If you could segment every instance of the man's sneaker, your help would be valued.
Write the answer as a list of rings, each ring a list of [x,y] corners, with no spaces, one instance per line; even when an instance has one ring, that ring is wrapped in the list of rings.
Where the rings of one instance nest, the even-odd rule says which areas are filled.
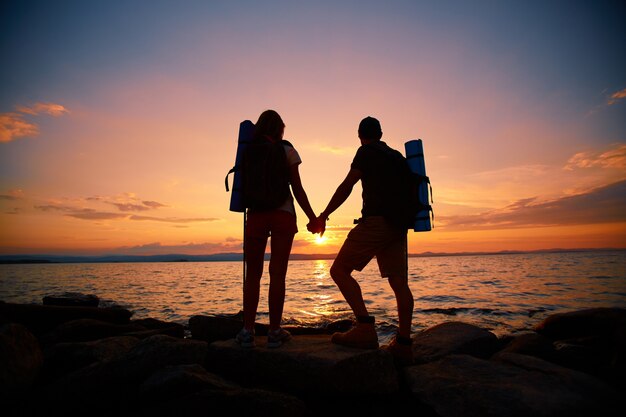
[[[410,339],[401,343],[398,340],[398,336],[396,335],[389,344],[381,346],[381,349],[386,351],[392,354],[397,365],[404,366],[412,365],[414,362],[411,343]]]
[[[236,335],[235,340],[241,347],[246,348],[251,348],[255,347],[255,337],[254,332],[249,331],[244,328]]]
[[[357,323],[355,327],[344,333],[334,333],[331,338],[331,342],[336,344],[363,349],[374,349],[378,348],[378,337],[373,323]]]
[[[267,348],[276,348],[281,346],[285,342],[291,339],[292,335],[286,330],[281,327],[274,331],[268,331],[267,342]]]

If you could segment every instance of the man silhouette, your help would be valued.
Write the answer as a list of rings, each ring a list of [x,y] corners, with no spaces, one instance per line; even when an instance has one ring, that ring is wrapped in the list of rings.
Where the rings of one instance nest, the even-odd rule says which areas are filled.
[[[357,151],[346,177],[336,190],[326,208],[310,226],[310,230],[323,232],[328,216],[343,204],[350,195],[354,186],[358,181],[362,181],[363,197],[362,217],[348,235],[331,268],[330,274],[353,311],[357,322],[355,326],[347,332],[333,334],[331,339],[332,343],[359,348],[375,348],[379,346],[377,333],[375,329],[375,317],[370,315],[366,307],[359,284],[350,274],[355,270],[361,271],[376,256],[381,276],[387,278],[396,298],[398,314],[398,331],[390,344],[382,347],[403,363],[412,363],[411,340],[411,327],[413,307],[413,296],[408,284],[406,249],[407,231],[405,227],[394,225],[393,199],[398,197],[394,193],[393,185],[399,181],[404,160],[401,154],[382,141],[382,130],[378,120],[367,116],[359,123],[358,134],[361,144]]]

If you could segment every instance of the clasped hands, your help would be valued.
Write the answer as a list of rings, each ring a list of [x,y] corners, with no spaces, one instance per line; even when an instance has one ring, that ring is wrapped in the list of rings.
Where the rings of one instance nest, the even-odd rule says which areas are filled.
[[[326,226],[326,219],[325,217],[320,215],[316,218],[310,221],[307,225],[307,230],[313,234],[320,233],[320,238],[324,234]]]

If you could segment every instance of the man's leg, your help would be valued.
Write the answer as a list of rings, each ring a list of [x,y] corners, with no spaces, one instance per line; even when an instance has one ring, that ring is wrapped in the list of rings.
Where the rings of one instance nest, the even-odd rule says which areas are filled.
[[[330,275],[338,287],[354,313],[356,317],[364,317],[369,315],[363,299],[361,288],[358,283],[351,275],[352,269],[343,265],[334,262],[330,270]]]
[[[408,280],[406,276],[402,275],[403,276],[389,276],[388,281],[395,295],[398,313],[398,333],[401,337],[410,338],[411,334],[412,316],[414,305],[413,295],[408,284]]]
[[[356,326],[347,332],[343,333],[334,333],[331,338],[331,342],[342,345],[358,348],[369,349],[373,349],[378,347],[378,336],[375,327],[375,318],[369,315],[362,296],[361,288],[351,275],[352,269],[335,262],[331,268],[331,276],[337,285],[356,316],[357,322]]]

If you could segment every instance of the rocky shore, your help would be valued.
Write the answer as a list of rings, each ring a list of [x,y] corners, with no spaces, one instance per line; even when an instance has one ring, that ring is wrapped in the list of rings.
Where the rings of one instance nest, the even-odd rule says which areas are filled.
[[[626,389],[626,309],[599,308],[555,314],[536,324],[535,330],[498,338],[488,330],[454,320],[434,326],[413,336],[414,366],[398,367],[390,354],[381,350],[357,350],[330,344],[331,333],[346,330],[352,325],[349,321],[337,321],[323,328],[288,328],[295,337],[277,350],[265,348],[266,326],[257,325],[257,348],[241,349],[232,339],[242,324],[240,315],[192,316],[187,326],[151,319],[132,320],[132,312],[121,308],[102,308],[96,295],[64,294],[45,298],[40,305],[0,303],[0,402],[3,415],[174,416],[225,415],[292,416],[343,415],[379,416],[400,413],[426,417],[519,416],[622,416]]]

